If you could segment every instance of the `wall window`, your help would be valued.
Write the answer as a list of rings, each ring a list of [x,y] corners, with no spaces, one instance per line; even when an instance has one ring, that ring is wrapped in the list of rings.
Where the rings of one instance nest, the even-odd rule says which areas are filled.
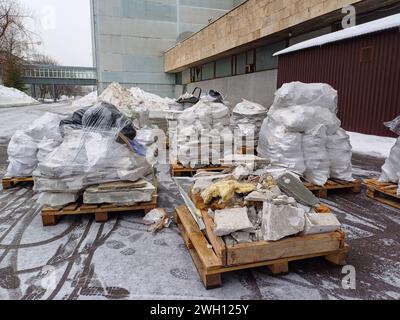
[[[200,67],[193,67],[195,68],[191,68],[191,74],[190,79],[191,77],[191,82],[196,82],[201,81],[202,77],[201,76],[202,68]]]
[[[234,71],[234,75],[239,75],[249,73],[251,73],[255,71],[255,50],[251,50],[246,52],[239,54],[235,56]]]
[[[286,47],[286,43],[285,42],[282,42],[271,45],[262,47],[256,49],[256,71],[258,71],[274,69],[278,68],[278,57],[274,57],[273,54],[285,48]]]
[[[188,70],[184,70],[182,73],[182,84],[186,84],[190,83],[190,69],[186,69]]]
[[[247,73],[246,72],[246,58],[247,54],[245,53],[241,53],[243,54],[236,55],[235,71],[235,75],[239,75]]]
[[[233,75],[232,74],[232,57],[228,57],[216,61],[216,76],[217,78],[221,77],[225,77]]]
[[[175,76],[175,84],[180,85],[182,85],[182,72],[178,72],[180,73],[176,73]]]
[[[214,75],[215,69],[215,62],[211,62],[213,63],[209,63],[202,66],[202,76],[201,80],[209,80],[215,78],[215,73]]]

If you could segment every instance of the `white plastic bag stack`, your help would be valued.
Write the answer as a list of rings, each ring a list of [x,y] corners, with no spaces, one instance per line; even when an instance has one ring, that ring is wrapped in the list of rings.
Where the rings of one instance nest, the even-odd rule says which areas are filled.
[[[299,82],[286,83],[276,92],[274,103],[270,109],[261,129],[258,150],[259,154],[264,157],[270,157],[273,161],[290,167],[307,178],[311,182],[317,185],[324,185],[330,177],[347,181],[353,181],[351,173],[351,162],[352,154],[349,136],[341,128],[341,121],[336,117],[337,107],[337,91],[327,84],[307,84]]]
[[[214,103],[201,101],[192,107],[185,110],[178,118],[177,132],[175,136],[172,140],[172,150],[176,152],[173,156],[173,160],[180,163],[185,166],[195,167],[198,166],[206,166],[210,164],[218,164],[220,159],[224,157],[223,138],[232,134],[229,128],[230,122],[230,112],[227,106],[220,103]]]
[[[39,162],[44,160],[53,150],[59,146],[62,141],[62,137],[59,130],[59,123],[65,117],[55,114],[47,113],[33,122],[25,131],[17,131],[11,139],[8,148],[9,164],[6,176],[11,177],[20,177],[31,176],[33,172],[36,168]]]
[[[236,106],[232,112],[231,124],[231,128],[235,135],[235,138],[244,139],[253,139],[254,146],[258,146],[258,138],[259,134],[263,121],[267,115],[268,109],[259,104],[242,99],[244,100]],[[252,141],[247,141],[250,143]]]

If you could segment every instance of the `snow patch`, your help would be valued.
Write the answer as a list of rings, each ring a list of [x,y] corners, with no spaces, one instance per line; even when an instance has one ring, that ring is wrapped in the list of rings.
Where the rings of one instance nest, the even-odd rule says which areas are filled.
[[[379,158],[388,158],[390,154],[392,148],[396,142],[395,138],[375,136],[373,135],[369,135],[352,132],[346,132],[350,136],[350,140],[353,148],[353,153],[363,155],[371,156]]]
[[[0,107],[21,106],[37,104],[39,104],[39,102],[31,97],[25,93],[14,88],[11,88],[0,85]]]
[[[340,31],[321,36],[316,38],[299,43],[289,47],[274,54],[274,56],[277,56],[318,46],[322,46],[326,44],[337,42],[339,41],[377,32],[390,29],[395,28],[400,26],[400,14],[396,14],[385,18],[376,20],[374,21],[349,28],[344,29]]]
[[[94,91],[79,99],[75,100],[72,104],[72,106],[78,108],[82,108],[89,107],[95,104],[97,101],[98,94],[97,91]]]

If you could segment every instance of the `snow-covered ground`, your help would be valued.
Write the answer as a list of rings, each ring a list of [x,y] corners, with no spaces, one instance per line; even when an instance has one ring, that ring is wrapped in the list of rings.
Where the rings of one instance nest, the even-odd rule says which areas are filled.
[[[70,102],[66,102],[62,103],[35,105],[20,107],[0,108],[0,143],[5,143],[9,140],[16,130],[23,129],[33,121],[40,117],[47,112],[65,115],[72,114],[77,108],[72,106]]]
[[[25,93],[18,90],[14,88],[11,88],[0,85],[0,107],[21,106],[39,104],[39,102],[31,97]]]
[[[97,101],[97,97],[98,97],[97,91],[94,91],[85,96],[80,98],[80,99],[75,100],[72,104],[73,107],[82,108],[84,108],[92,105]]]
[[[346,132],[349,134],[351,142],[353,149],[353,153],[357,154],[370,156],[380,158],[385,158],[389,157],[390,152],[396,141],[395,138],[375,136],[351,132]]]

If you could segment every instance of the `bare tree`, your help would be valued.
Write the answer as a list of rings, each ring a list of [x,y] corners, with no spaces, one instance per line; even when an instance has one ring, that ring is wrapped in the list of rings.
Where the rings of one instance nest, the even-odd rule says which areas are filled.
[[[27,29],[25,21],[29,16],[24,8],[21,7],[19,3],[14,0],[0,0],[0,76],[4,77],[4,73],[8,70],[13,70],[13,72],[20,69],[20,67],[24,60],[24,56],[30,48],[31,41],[34,34],[29,30]]]

